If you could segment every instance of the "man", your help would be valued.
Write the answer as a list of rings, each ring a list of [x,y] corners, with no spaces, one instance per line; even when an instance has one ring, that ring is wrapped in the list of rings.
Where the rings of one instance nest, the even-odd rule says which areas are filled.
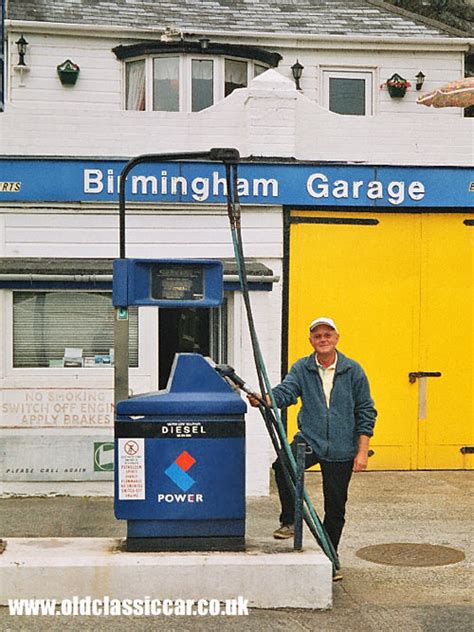
[[[272,390],[278,408],[285,408],[296,403],[300,397],[302,405],[298,415],[298,431],[291,444],[292,451],[296,456],[297,444],[302,442],[306,444],[306,469],[319,462],[321,468],[324,500],[324,526],[337,552],[338,546],[345,521],[345,509],[348,488],[352,473],[363,471],[367,468],[369,440],[372,435],[376,417],[376,412],[365,373],[359,364],[336,350],[339,339],[339,333],[333,319],[321,317],[312,321],[309,327],[309,341],[315,352],[296,362],[282,382]],[[294,500],[279,459],[273,464],[281,505],[280,526],[273,534],[275,539],[285,539],[294,536]],[[258,406],[258,399],[248,396],[251,406]]]

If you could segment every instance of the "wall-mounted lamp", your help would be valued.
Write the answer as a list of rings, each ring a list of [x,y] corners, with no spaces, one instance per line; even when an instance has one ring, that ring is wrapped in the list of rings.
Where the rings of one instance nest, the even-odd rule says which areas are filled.
[[[25,56],[27,52],[27,48],[29,44],[22,34],[18,40],[15,43],[18,49],[18,63],[14,66],[14,70],[19,73],[20,79],[19,83],[19,87],[25,87],[24,79],[24,75],[30,71],[29,67],[25,61]]]
[[[207,50],[210,42],[209,38],[204,37],[199,39],[199,42],[202,50]]]
[[[423,72],[421,71],[419,71],[416,76],[416,84],[415,86],[417,91],[421,90],[425,79],[425,76]]]
[[[300,84],[300,80],[302,76],[302,72],[304,68],[304,66],[297,60],[295,64],[291,67],[292,74],[294,79],[296,88],[297,90],[301,90]]]
[[[27,48],[29,44],[22,34],[19,39],[15,42],[17,46],[19,55],[18,66],[26,66],[25,60],[25,56],[27,51]]]

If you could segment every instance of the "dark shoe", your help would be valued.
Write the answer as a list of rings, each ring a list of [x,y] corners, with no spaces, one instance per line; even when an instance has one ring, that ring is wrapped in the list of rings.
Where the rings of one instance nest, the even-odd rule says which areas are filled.
[[[292,524],[288,525],[282,524],[278,529],[273,532],[273,537],[276,539],[282,539],[280,540],[292,538],[294,535],[294,525]]]

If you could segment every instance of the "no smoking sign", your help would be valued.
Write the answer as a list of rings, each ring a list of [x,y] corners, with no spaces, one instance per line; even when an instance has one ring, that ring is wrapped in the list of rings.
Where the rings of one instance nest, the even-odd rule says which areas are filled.
[[[127,439],[123,438],[119,438],[119,451],[118,449],[119,461],[118,477],[119,487],[119,500],[141,500],[145,499],[145,461],[144,438]]]
[[[123,449],[125,454],[129,456],[139,456],[140,451],[140,447],[136,441],[132,440],[127,440],[123,445]]]

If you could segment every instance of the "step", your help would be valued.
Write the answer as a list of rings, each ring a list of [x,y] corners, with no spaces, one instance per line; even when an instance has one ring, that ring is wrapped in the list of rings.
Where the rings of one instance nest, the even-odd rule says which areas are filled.
[[[324,554],[312,546],[300,552],[293,552],[291,542],[277,543],[273,540],[247,540],[245,552],[220,552],[140,553],[124,552],[121,548],[123,540],[116,538],[7,538],[6,550],[0,555],[0,605],[7,605],[9,599],[71,599],[75,596],[82,598],[102,599],[106,596],[112,599],[143,599],[148,596],[152,599],[212,599],[221,601],[241,597],[248,600],[248,606],[256,608],[281,608],[285,607],[319,609],[326,609],[332,607],[332,573],[331,564]]]

